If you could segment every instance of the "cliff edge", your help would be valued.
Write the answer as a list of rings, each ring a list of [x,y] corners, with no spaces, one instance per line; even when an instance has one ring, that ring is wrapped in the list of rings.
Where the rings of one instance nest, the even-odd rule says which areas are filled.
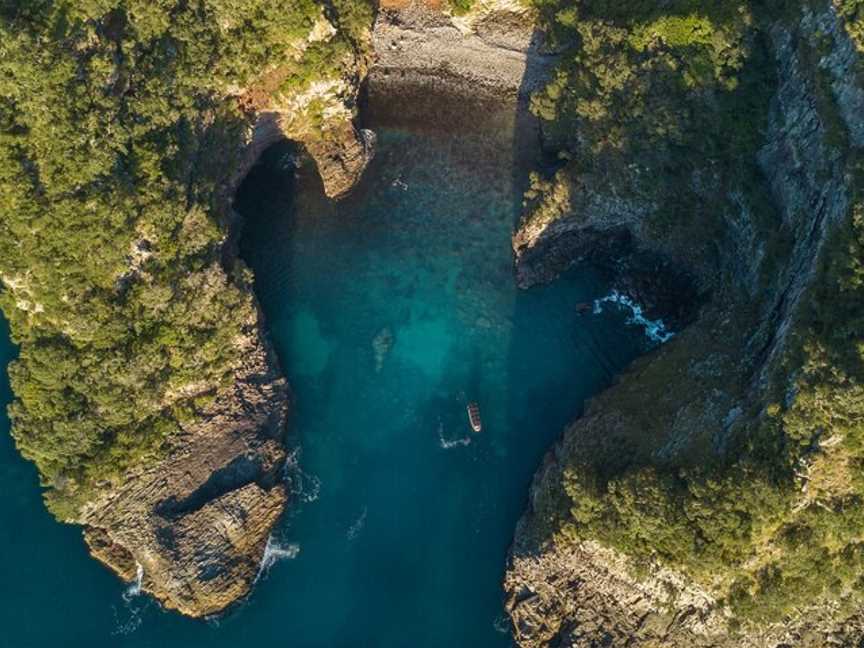
[[[762,124],[740,167],[675,147],[674,155],[688,159],[682,176],[662,145],[617,159],[617,151],[600,155],[593,169],[575,163],[591,141],[591,123],[570,122],[570,133],[548,126],[549,144],[570,161],[549,177],[535,179],[523,223],[513,240],[519,281],[526,286],[551,279],[572,263],[599,261],[621,287],[660,316],[671,315],[678,331],[674,339],[636,362],[569,427],[535,476],[526,512],[518,524],[503,588],[519,646],[809,647],[857,645],[864,633],[853,555],[859,534],[837,530],[861,507],[849,480],[857,423],[844,421],[845,402],[816,380],[816,348],[823,301],[839,280],[826,269],[858,248],[845,247],[861,201],[859,117],[863,108],[859,56],[836,6],[824,2],[778,16],[753,16],[739,41],[750,57],[763,48],[759,87],[767,90],[761,113],[746,115]],[[696,95],[678,92],[676,103],[723,106],[724,89]],[[843,368],[837,384],[844,398],[854,398],[859,382]],[[824,408],[836,414],[817,421],[812,412],[814,389]],[[681,205],[691,211],[679,226],[668,225]],[[662,29],[658,27],[655,56],[663,57]],[[854,332],[838,348],[854,348]],[[749,83],[743,72],[735,88]],[[642,67],[647,79],[658,72]]]

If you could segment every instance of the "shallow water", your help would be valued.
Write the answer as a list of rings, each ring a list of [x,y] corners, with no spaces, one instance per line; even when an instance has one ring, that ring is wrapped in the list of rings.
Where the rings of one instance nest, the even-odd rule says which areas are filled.
[[[34,469],[15,454],[5,418],[0,421],[0,583],[0,646],[206,646],[269,645],[305,647],[490,647],[511,645],[503,615],[500,585],[514,525],[525,505],[528,483],[543,454],[587,399],[649,343],[640,327],[626,324],[626,313],[610,307],[597,314],[578,315],[576,305],[605,296],[611,289],[588,269],[575,270],[551,286],[519,292],[514,286],[509,239],[530,157],[521,153],[505,116],[484,115],[485,132],[378,123],[379,152],[358,190],[335,207],[323,199],[317,179],[304,166],[296,183],[288,150],[272,149],[243,186],[236,206],[248,219],[240,252],[256,272],[256,285],[277,351],[297,397],[291,430],[300,445],[303,474],[293,470],[288,479],[303,492],[274,535],[262,577],[250,599],[216,622],[191,621],[161,610],[87,557],[77,529],[55,524],[41,506]],[[485,428],[480,435],[469,431],[465,407],[469,399],[479,402]],[[5,344],[0,351],[5,361],[14,351]],[[0,397],[9,400],[8,385],[1,385]]]

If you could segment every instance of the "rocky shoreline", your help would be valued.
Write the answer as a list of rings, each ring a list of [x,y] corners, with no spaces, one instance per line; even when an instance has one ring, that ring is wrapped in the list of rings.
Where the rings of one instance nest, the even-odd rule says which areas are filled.
[[[479,9],[464,17],[455,17],[419,0],[409,3],[382,2],[373,32],[372,40],[376,58],[369,76],[383,90],[389,85],[425,85],[433,92],[444,94],[459,92],[478,97],[490,97],[500,101],[524,100],[543,83],[556,58],[543,50],[541,37],[534,28],[535,16],[519,3],[504,0],[482,3]]]
[[[589,263],[604,270],[620,290],[644,306],[651,319],[662,318],[680,334],[675,341],[640,361],[588,407],[585,416],[570,426],[534,477],[528,509],[518,525],[503,587],[516,641],[521,646],[690,646],[708,648],[847,645],[863,631],[859,616],[838,621],[836,611],[822,605],[784,626],[730,635],[728,609],[712,594],[660,565],[637,575],[626,556],[592,542],[564,550],[546,531],[554,511],[567,507],[562,483],[565,460],[591,446],[585,441],[640,428],[652,407],[662,411],[651,424],[666,431],[657,453],[672,455],[690,442],[696,429],[722,447],[739,417],[750,416],[764,377],[783,344],[802,295],[810,284],[821,246],[842,213],[848,182],[843,165],[824,147],[825,123],[810,99],[810,82],[794,55],[789,28],[778,24],[772,35],[777,57],[791,62],[783,69],[760,162],[784,211],[784,225],[797,236],[794,252],[760,303],[754,332],[734,339],[728,307],[718,302],[710,276],[716,267],[698,261],[680,242],[657,242],[640,225],[654,205],[622,199],[587,177],[567,216],[552,222],[526,222],[513,235],[516,282],[524,288],[551,280],[575,263]],[[235,369],[234,385],[176,439],[163,460],[129,477],[124,487],[89,504],[80,516],[92,554],[128,581],[136,580],[166,606],[193,617],[217,613],[250,592],[271,530],[289,499],[281,474],[286,458],[285,427],[291,396],[256,309],[236,341],[240,362]],[[258,117],[227,193],[228,201],[267,146],[285,138],[302,144],[316,163],[327,195],[335,199],[351,191],[374,153],[374,136],[353,123],[356,98],[364,81],[369,92],[396,98],[408,115],[416,97],[470,96],[474,100],[513,103],[515,119],[534,120],[526,111],[528,95],[544,81],[557,57],[545,52],[532,15],[519,4],[493,0],[463,18],[446,14],[430,3],[383,1],[371,37],[376,60],[356,62],[357,73],[337,92],[321,95],[341,109],[323,133],[308,134],[291,123],[294,105],[256,106]],[[724,276],[732,276],[748,291],[756,284],[762,244],[752,237],[722,260]],[[805,34],[827,29],[836,43],[833,68],[849,71],[849,50],[830,15],[809,12],[795,26]],[[845,97],[842,115],[862,114],[861,96],[838,80]],[[233,265],[236,216],[226,244],[224,267]],[[802,205],[817,206],[820,226],[815,228],[799,211]],[[740,361],[751,347],[765,348],[756,367]],[[207,288],[228,280],[222,267],[206,274]],[[726,336],[736,341],[721,349],[703,342]],[[458,106],[442,101],[441,110],[458,112]],[[532,121],[527,138],[539,133]]]
[[[221,194],[226,233],[221,252],[204,272],[191,275],[188,281],[197,282],[196,291],[216,296],[226,283],[232,283],[248,297],[249,317],[233,341],[236,363],[230,387],[217,389],[211,404],[195,414],[180,434],[170,437],[160,459],[128,473],[119,487],[105,490],[83,507],[75,521],[84,526],[84,536],[92,555],[139,590],[151,594],[165,607],[195,618],[220,613],[248,594],[257,578],[271,532],[292,497],[283,473],[295,450],[286,426],[291,407],[291,392],[269,339],[264,318],[251,284],[243,283],[242,273],[235,273],[242,219],[230,206],[238,187],[269,146],[289,139],[303,146],[316,165],[327,197],[337,199],[354,187],[374,154],[374,134],[355,128],[352,113],[365,65],[361,60],[348,63],[345,78],[299,98],[283,98],[288,105],[243,101],[243,95],[264,96],[252,89],[235,92],[255,117],[240,150],[234,152],[235,168]],[[322,131],[306,129],[296,118],[296,112],[315,99],[330,103],[333,116]],[[204,395],[214,392],[214,385],[202,384],[192,387]]]
[[[572,263],[615,261],[613,269],[639,300],[651,306],[657,293],[631,283],[647,270],[638,259],[655,258],[672,273],[659,272],[658,286],[672,276],[667,303],[673,305],[673,316],[689,326],[669,344],[641,359],[587,407],[585,415],[570,426],[534,477],[527,510],[518,524],[504,586],[517,644],[524,647],[559,646],[647,646],[718,648],[815,648],[857,645],[864,633],[862,614],[843,611],[843,599],[815,603],[780,623],[758,626],[737,620],[721,598],[658,564],[637,569],[624,554],[591,542],[565,543],[550,530],[572,505],[564,488],[565,470],[591,463],[591,455],[620,442],[645,439],[646,452],[661,461],[676,457],[701,439],[720,454],[736,431],[765,415],[762,402],[787,346],[788,335],[814,281],[822,247],[847,214],[852,180],[838,152],[827,143],[833,118],[814,99],[817,74],[825,76],[848,132],[854,135],[857,127],[847,116],[864,108],[857,93],[848,88],[855,52],[832,4],[818,9],[804,8],[796,20],[776,23],[770,30],[779,79],[758,161],[781,213],[781,226],[792,238],[789,256],[768,274],[771,283],[754,289],[766,253],[745,206],[727,222],[727,247],[717,259],[694,260],[691,250],[654,237],[641,226],[652,205],[618,199],[614,186],[607,194],[588,178],[566,217],[527,224],[513,237],[519,283],[525,286],[552,279]],[[823,52],[819,69],[809,69],[798,52],[800,41]],[[675,310],[676,294],[703,304]],[[677,284],[682,269],[693,279]],[[790,393],[792,376],[780,388]],[[751,322],[737,331],[736,320]]]
[[[86,505],[80,518],[91,553],[129,582],[140,578],[140,589],[151,594],[166,607],[194,617],[218,613],[249,592],[257,574],[270,532],[282,513],[288,497],[282,475],[286,458],[285,429],[290,407],[290,392],[259,319],[250,320],[236,341],[240,363],[235,370],[233,388],[219,395],[210,407],[177,438],[172,439],[164,459],[130,475],[120,489]],[[214,266],[207,281],[224,282],[225,276]]]

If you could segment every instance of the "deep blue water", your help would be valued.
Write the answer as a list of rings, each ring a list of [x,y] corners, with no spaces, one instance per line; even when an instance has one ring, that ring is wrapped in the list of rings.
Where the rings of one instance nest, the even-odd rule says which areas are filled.
[[[55,523],[41,505],[35,470],[15,453],[5,416],[0,421],[0,646],[135,646],[443,647],[481,648],[511,645],[503,619],[500,585],[513,528],[525,504],[528,483],[543,454],[585,402],[646,345],[645,337],[618,312],[579,316],[576,305],[604,296],[610,289],[588,269],[575,270],[551,286],[521,292],[514,287],[509,239],[530,158],[517,153],[506,122],[487,114],[485,131],[419,130],[396,124],[377,124],[380,151],[355,194],[335,206],[322,199],[317,181],[305,166],[295,181],[290,155],[273,149],[241,189],[237,207],[248,219],[240,250],[256,273],[256,286],[280,358],[297,397],[291,428],[300,445],[303,474],[291,475],[304,491],[273,537],[278,556],[247,601],[217,621],[191,621],[163,611],[143,595],[124,600],[125,585],[88,557],[77,529]],[[479,401],[485,427],[480,435],[469,432],[465,409],[467,400]],[[4,329],[0,357],[5,365],[14,353]],[[0,399],[9,402],[8,384],[1,383]]]

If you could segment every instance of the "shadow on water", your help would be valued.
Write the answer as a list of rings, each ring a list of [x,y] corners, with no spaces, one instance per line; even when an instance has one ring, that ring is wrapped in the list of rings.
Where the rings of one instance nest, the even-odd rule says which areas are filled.
[[[607,288],[588,268],[576,269],[552,285],[519,292],[514,286],[511,239],[531,170],[549,164],[540,150],[538,124],[527,108],[528,95],[540,81],[551,60],[533,52],[518,101],[445,93],[435,80],[380,88],[371,83],[363,102],[364,125],[379,133],[379,150],[356,191],[335,205],[325,200],[310,165],[299,168],[296,190],[290,188],[292,170],[277,163],[284,149],[271,149],[241,188],[236,205],[248,221],[240,252],[256,272],[256,289],[297,400],[293,423],[301,439],[303,466],[321,478],[321,499],[290,519],[282,533],[302,547],[299,556],[279,569],[256,592],[254,609],[243,610],[245,619],[283,614],[283,629],[300,646],[508,646],[500,585],[512,532],[525,504],[528,484],[545,451],[590,396],[639,351],[641,340],[621,323],[578,316],[576,305],[600,296]],[[485,430],[479,435],[470,431],[465,407],[470,400],[479,402]],[[280,595],[293,601],[290,610],[280,607]]]
[[[324,198],[320,180],[307,164],[295,170],[296,151],[286,144],[271,147],[243,184],[235,204],[247,219],[240,252],[256,273],[256,290],[277,350],[296,395],[291,427],[302,445],[301,462],[311,485],[276,533],[293,548],[256,586],[251,602],[208,624],[162,612],[145,597],[122,599],[125,586],[87,556],[78,529],[56,524],[41,505],[33,467],[16,454],[1,414],[2,517],[16,523],[0,525],[0,576],[16,590],[0,605],[0,647],[63,646],[113,647],[283,645],[299,648],[467,646],[485,648],[509,646],[499,587],[514,526],[526,503],[527,486],[543,454],[583,403],[641,349],[641,338],[619,320],[576,315],[576,304],[599,296],[607,287],[588,269],[576,269],[553,284],[521,292],[514,288],[510,239],[530,169],[547,164],[539,149],[537,126],[524,101],[549,60],[529,56],[521,102],[485,101],[408,88],[398,97],[369,95],[366,124],[380,132],[380,152],[357,191],[335,206]],[[478,435],[469,430],[465,406],[470,399],[479,402],[485,430]],[[14,351],[2,346],[4,360]]]

